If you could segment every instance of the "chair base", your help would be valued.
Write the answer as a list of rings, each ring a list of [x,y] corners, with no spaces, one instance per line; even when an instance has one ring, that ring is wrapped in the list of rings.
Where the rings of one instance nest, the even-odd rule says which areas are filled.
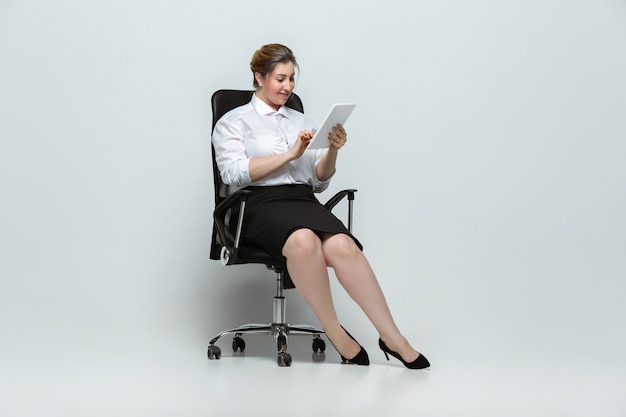
[[[318,353],[323,354],[326,346],[324,341],[321,337],[324,331],[309,325],[291,325],[284,323],[271,323],[269,324],[247,324],[221,332],[217,336],[210,340],[207,353],[209,359],[220,359],[221,355],[221,349],[214,345],[224,336],[230,334],[234,334],[232,345],[233,351],[239,351],[243,352],[245,349],[245,342],[241,336],[244,334],[268,334],[274,337],[276,341],[277,351],[277,360],[279,366],[291,366],[291,355],[287,353],[288,339],[288,335],[309,335],[313,336],[312,348],[314,353]]]
[[[318,337],[324,333],[324,331],[309,325],[292,325],[284,323],[272,323],[268,324],[245,324],[233,329],[226,330],[220,333],[209,342],[210,345],[213,345],[224,336],[229,334],[233,334],[237,337],[239,337],[243,334],[268,334],[273,336],[277,339],[282,336],[286,337],[290,334],[306,334],[313,335]],[[284,347],[286,350],[286,345]]]
[[[245,342],[241,336],[244,334],[268,334],[274,337],[276,341],[278,354],[277,359],[279,366],[290,366],[291,362],[291,355],[287,353],[288,337],[290,334],[299,335],[313,335],[313,340],[312,347],[314,354],[320,353],[323,354],[326,346],[324,341],[321,337],[324,331],[309,325],[291,325],[286,323],[286,310],[285,306],[286,300],[283,295],[285,272],[284,267],[268,266],[269,269],[273,269],[277,274],[276,289],[276,295],[273,300],[273,319],[272,323],[266,324],[245,324],[236,328],[223,331],[210,340],[207,353],[209,359],[220,359],[221,355],[221,349],[214,345],[224,336],[230,334],[234,334],[232,345],[233,351],[239,351],[243,352],[245,349]]]

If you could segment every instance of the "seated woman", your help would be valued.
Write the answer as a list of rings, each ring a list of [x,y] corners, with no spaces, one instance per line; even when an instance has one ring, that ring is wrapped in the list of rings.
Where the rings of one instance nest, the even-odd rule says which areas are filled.
[[[276,259],[286,261],[287,269],[296,287],[317,316],[328,338],[340,354],[343,362],[369,366],[368,354],[339,323],[331,294],[328,267],[332,267],[338,280],[350,296],[361,308],[379,333],[379,346],[389,360],[388,353],[397,358],[409,369],[422,369],[430,366],[428,360],[414,349],[397,328],[375,275],[362,251],[362,246],[340,221],[316,199],[314,192],[321,192],[327,188],[334,173],[339,151],[346,143],[347,135],[342,125],[337,125],[329,135],[329,149],[307,150],[307,146],[313,135],[314,125],[308,117],[284,105],[294,90],[295,82],[296,59],[291,50],[283,45],[270,44],[262,47],[254,53],[250,65],[256,90],[250,102],[227,113],[216,124],[212,138],[216,156],[216,160],[223,182],[229,186],[229,192],[244,188],[253,190],[247,201],[244,232],[240,239],[243,244],[264,249]]]

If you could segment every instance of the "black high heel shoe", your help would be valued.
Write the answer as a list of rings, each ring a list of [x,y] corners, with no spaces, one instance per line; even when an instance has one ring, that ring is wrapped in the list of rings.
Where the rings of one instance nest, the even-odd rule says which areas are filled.
[[[414,361],[410,362],[405,362],[402,358],[398,353],[393,351],[389,349],[383,341],[379,337],[379,348],[383,351],[385,355],[387,360],[389,361],[389,354],[401,361],[404,365],[406,367],[410,369],[422,369],[430,367],[430,364],[428,360],[424,355],[420,354]]]
[[[370,363],[368,354],[365,350],[350,334],[350,333],[345,330],[342,325],[342,328],[350,338],[358,344],[359,344],[360,350],[358,354],[354,357],[350,359],[345,358],[340,352],[340,355],[343,364],[353,364],[365,366],[369,366]],[[332,340],[328,338],[331,342],[332,345]],[[336,347],[334,348],[338,351]]]

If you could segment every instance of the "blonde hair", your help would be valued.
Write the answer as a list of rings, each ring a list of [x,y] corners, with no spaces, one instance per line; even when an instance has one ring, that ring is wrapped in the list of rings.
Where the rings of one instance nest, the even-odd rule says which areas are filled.
[[[255,51],[250,63],[250,68],[253,74],[253,86],[258,89],[259,85],[254,74],[259,73],[264,78],[280,63],[285,63],[292,62],[297,70],[299,69],[296,59],[290,48],[280,44],[267,44]]]

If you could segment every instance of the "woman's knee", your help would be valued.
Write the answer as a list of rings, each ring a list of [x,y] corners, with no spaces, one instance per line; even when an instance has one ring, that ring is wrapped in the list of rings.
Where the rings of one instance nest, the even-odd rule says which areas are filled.
[[[355,256],[359,256],[361,252],[359,248],[351,237],[345,234],[334,234],[323,241],[323,251],[329,265],[333,264],[333,260],[349,259]]]
[[[286,257],[302,255],[309,256],[321,251],[321,241],[318,235],[310,229],[306,229],[299,229],[291,233],[283,247],[283,255]]]

